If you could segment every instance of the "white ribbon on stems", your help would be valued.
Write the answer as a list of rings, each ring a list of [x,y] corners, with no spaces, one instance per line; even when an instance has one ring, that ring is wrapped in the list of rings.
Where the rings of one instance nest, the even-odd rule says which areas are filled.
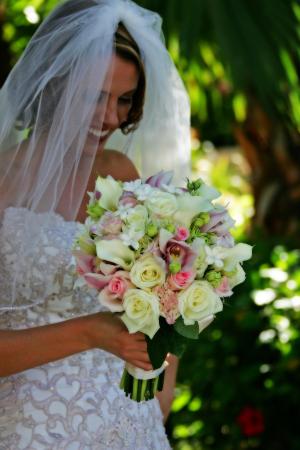
[[[129,363],[126,363],[125,368],[130,375],[135,378],[141,380],[149,380],[158,377],[166,368],[169,364],[166,360],[164,362],[160,368],[154,370],[146,371],[142,369],[138,368],[134,366]]]

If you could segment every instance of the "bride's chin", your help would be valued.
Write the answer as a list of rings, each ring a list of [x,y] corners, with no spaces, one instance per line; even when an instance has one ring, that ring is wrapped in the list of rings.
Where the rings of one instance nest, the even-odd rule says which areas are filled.
[[[94,136],[88,135],[83,151],[83,153],[87,156],[94,156],[99,153],[103,152],[106,139],[101,141],[99,138],[95,138]]]

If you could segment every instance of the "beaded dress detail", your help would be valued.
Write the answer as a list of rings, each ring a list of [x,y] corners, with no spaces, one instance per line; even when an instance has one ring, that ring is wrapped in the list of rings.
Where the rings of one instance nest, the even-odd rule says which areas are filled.
[[[137,403],[129,399],[118,387],[125,362],[101,349],[94,349],[6,377],[0,378],[0,450],[124,450],[169,450],[170,446],[167,439],[162,421],[162,416],[157,399],[146,402]],[[96,292],[85,287],[74,288],[75,276],[75,265],[70,251],[79,225],[75,222],[66,222],[60,215],[52,214],[51,221],[47,213],[47,225],[43,229],[43,218],[46,214],[36,214],[36,221],[42,233],[37,245],[28,258],[26,264],[20,264],[18,278],[15,283],[17,308],[8,309],[0,314],[0,329],[21,329],[53,323],[104,310],[97,301]],[[0,231],[0,273],[1,295],[10,294],[9,266],[19,263],[16,259],[17,249],[22,240],[22,225],[29,211],[22,208],[8,208],[5,213],[2,227]],[[28,298],[34,303],[28,306]]]

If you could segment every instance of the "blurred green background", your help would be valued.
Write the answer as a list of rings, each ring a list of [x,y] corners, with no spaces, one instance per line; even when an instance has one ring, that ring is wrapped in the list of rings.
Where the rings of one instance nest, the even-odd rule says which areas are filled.
[[[189,92],[192,109],[192,173],[221,189],[223,204],[228,205],[236,224],[235,238],[254,244],[254,257],[245,267],[248,275],[246,282],[235,289],[235,295],[225,301],[224,311],[200,337],[199,341],[191,343],[181,362],[175,400],[167,428],[174,450],[227,450],[250,449],[273,450],[300,450],[299,412],[300,396],[300,111],[300,3],[295,0],[139,0],[138,4],[159,12],[163,18],[163,27],[167,45]],[[4,82],[10,69],[16,62],[39,23],[59,1],[55,0],[1,0],[0,5],[0,85]]]

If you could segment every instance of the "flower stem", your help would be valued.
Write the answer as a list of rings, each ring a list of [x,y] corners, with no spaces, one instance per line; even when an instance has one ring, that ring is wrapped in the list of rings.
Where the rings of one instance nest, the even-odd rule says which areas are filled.
[[[147,386],[148,382],[147,380],[142,380],[141,391],[141,400],[145,400],[146,399],[145,396]]]
[[[120,383],[120,389],[123,389],[124,391],[126,378],[127,377],[127,373],[126,369],[124,369]]]
[[[153,386],[153,396],[155,396],[155,394],[157,391],[158,390],[159,376],[158,376],[154,379]]]
[[[131,398],[134,400],[138,401],[138,386],[139,380],[135,378],[133,380],[133,385]]]
[[[120,388],[125,392],[126,396],[128,396],[133,400],[138,402],[142,401],[146,401],[154,398],[156,392],[162,390],[163,386],[164,378],[164,371],[157,377],[152,379],[144,380],[135,378],[125,369],[124,369],[120,383]]]

